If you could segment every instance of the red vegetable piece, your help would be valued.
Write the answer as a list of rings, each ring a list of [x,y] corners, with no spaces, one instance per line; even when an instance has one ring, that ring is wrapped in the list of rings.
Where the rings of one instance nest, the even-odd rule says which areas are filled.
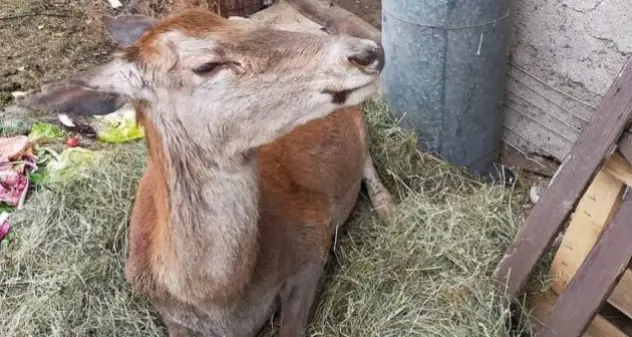
[[[78,137],[74,136],[76,137],[72,137],[67,140],[67,146],[71,147],[75,147],[79,145],[79,141]]]

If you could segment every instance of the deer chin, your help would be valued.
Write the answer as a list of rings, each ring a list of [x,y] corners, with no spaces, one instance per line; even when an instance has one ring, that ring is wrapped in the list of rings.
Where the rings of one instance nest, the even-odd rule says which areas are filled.
[[[363,85],[358,86],[347,89],[326,89],[322,91],[323,94],[327,94],[331,96],[332,103],[336,105],[345,106],[349,106],[359,104],[366,99],[376,92],[378,87],[377,80],[373,80]]]

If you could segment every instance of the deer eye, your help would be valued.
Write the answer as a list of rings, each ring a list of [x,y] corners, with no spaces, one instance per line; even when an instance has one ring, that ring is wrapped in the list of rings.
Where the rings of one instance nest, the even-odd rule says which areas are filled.
[[[223,64],[220,63],[209,62],[197,67],[192,70],[195,74],[202,76],[210,73],[217,68]]]

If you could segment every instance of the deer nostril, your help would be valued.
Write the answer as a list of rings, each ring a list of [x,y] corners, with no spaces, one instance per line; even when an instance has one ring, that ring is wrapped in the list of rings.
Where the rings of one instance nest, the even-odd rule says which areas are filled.
[[[355,55],[348,57],[348,60],[352,63],[354,63],[360,66],[368,66],[372,61],[371,57],[368,53],[367,53],[359,55]]]
[[[367,69],[367,70],[380,72],[384,66],[384,50],[379,44],[377,47],[373,46],[369,49],[357,54],[348,57],[348,61],[361,67],[366,68],[370,67],[372,69]]]

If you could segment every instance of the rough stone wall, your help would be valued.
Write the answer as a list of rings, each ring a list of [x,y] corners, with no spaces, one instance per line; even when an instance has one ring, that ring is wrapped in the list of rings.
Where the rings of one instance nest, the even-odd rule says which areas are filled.
[[[535,154],[563,160],[581,131],[591,117],[600,100],[627,59],[632,53],[632,0],[514,0],[512,9],[513,25],[512,40],[510,44],[510,66],[507,91],[504,139],[506,144],[526,154]]]

